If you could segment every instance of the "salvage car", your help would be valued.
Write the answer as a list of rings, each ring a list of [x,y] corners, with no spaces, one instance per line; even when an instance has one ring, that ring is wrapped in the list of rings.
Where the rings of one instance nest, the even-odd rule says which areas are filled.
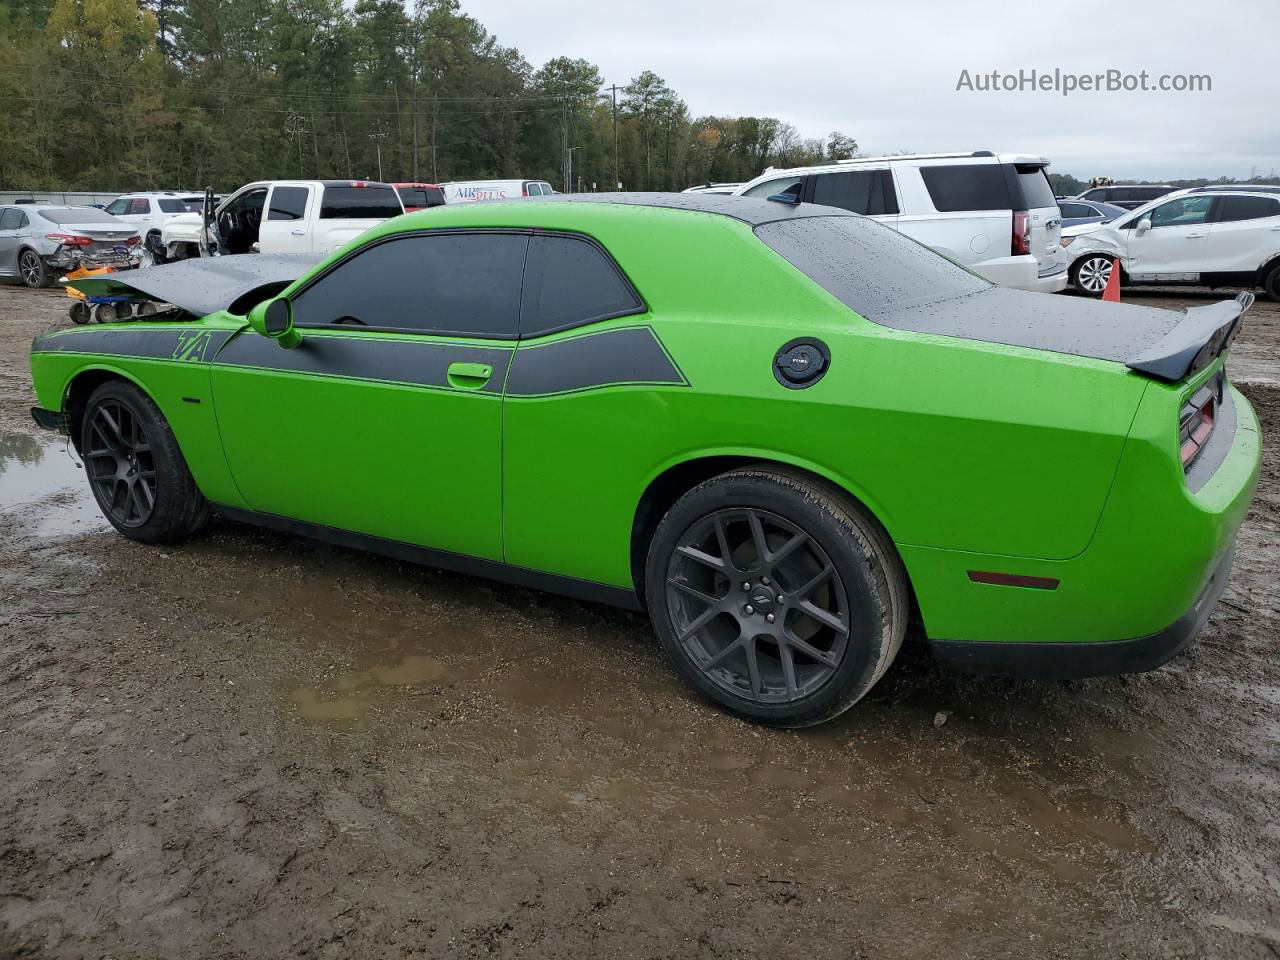
[[[1117,260],[1121,267],[1120,285],[1196,285],[1261,288],[1273,299],[1280,300],[1280,196],[1270,190],[1248,187],[1230,188],[1192,188],[1167,195],[1103,226],[1068,231],[1061,242],[1070,261],[1069,274],[1075,292],[1088,296],[1101,296]]]
[[[266,181],[247,184],[217,204],[207,200],[203,212],[173,216],[161,228],[162,257],[171,261],[198,256],[252,253],[282,254],[295,253],[330,253],[377,224],[405,213],[399,192],[391,184],[352,180],[329,181]]]
[[[143,245],[157,264],[165,261],[165,252],[162,239],[162,226],[173,217],[199,211],[204,197],[200,194],[168,192],[133,193],[120,196],[106,206],[106,212],[131,225],[143,238]]]
[[[869,218],[824,206],[696,194],[599,194],[441,207],[388,222],[314,267],[273,257],[225,257],[76,282],[85,293],[128,295],[169,305],[146,321],[48,333],[32,343],[37,423],[70,433],[102,512],[124,536],[150,544],[178,541],[198,530],[212,513],[434,565],[647,611],[663,648],[686,683],[715,702],[762,723],[795,727],[826,721],[858,701],[890,666],[913,619],[937,657],[988,672],[1057,677],[1152,669],[1184,649],[1204,623],[1223,589],[1260,466],[1258,419],[1225,374],[1228,350],[1251,296],[1175,312],[1002,289]]]
[[[138,266],[141,254],[139,234],[133,226],[93,207],[24,204],[0,207],[0,276],[17,277],[28,287],[39,288],[48,286],[54,279],[80,267],[126,269]]]

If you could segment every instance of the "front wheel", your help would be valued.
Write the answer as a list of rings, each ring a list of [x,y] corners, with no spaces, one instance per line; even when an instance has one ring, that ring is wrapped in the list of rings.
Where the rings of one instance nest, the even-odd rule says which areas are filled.
[[[131,383],[114,379],[98,387],[89,397],[81,427],[81,454],[95,499],[109,522],[127,538],[147,543],[166,543],[181,540],[198,530],[208,520],[209,506],[196,485],[170,427],[154,402]]]
[[[843,496],[804,475],[764,466],[737,470],[709,480],[683,496],[663,518],[651,544],[646,565],[646,598],[659,641],[681,677],[700,694],[752,720],[779,727],[803,727],[829,720],[857,702],[886,671],[902,643],[908,614],[906,580],[898,555],[882,529]]]
[[[1114,267],[1113,258],[1099,255],[1089,255],[1076,262],[1071,268],[1070,279],[1075,290],[1082,295],[1098,297],[1104,293]]]

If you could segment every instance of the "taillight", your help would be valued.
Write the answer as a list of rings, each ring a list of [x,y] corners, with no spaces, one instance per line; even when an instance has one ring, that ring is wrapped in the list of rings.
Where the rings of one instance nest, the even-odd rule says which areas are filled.
[[[1031,219],[1028,211],[1014,211],[1011,241],[1011,255],[1025,255],[1031,253]]]
[[[1224,383],[1223,373],[1219,372],[1215,377],[1199,389],[1183,406],[1180,412],[1179,437],[1180,459],[1185,472],[1202,451],[1213,431]]]
[[[46,235],[46,239],[52,240],[61,244],[71,246],[87,246],[93,243],[92,238],[85,236],[55,233]]]
[[[524,185],[522,188],[522,196],[527,198],[530,194],[529,193],[528,185]]]
[[[142,241],[140,235],[135,235],[126,239],[125,243],[131,246],[136,245]]]

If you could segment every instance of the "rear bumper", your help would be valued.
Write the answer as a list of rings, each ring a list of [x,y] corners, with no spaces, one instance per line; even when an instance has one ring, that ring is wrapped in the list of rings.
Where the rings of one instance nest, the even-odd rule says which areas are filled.
[[[1034,256],[1025,255],[981,261],[970,265],[973,270],[992,282],[1000,286],[1034,292],[1055,293],[1066,288],[1068,280],[1067,264],[1060,259],[1046,268],[1042,268]]]
[[[970,673],[1036,679],[1068,679],[1115,674],[1145,672],[1159,668],[1189,647],[1213,612],[1228,582],[1234,551],[1232,544],[1211,570],[1208,581],[1191,607],[1169,626],[1155,633],[1134,639],[1096,643],[994,643],[951,641],[930,641],[931,652],[937,661]]]

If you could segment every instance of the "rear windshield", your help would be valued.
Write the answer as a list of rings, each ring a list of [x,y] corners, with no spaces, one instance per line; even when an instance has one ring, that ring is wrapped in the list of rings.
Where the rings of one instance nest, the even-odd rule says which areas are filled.
[[[40,208],[39,213],[45,220],[58,224],[113,223],[119,223],[116,218],[99,209],[90,207],[76,207],[72,208]]]
[[[872,320],[904,308],[936,302],[985,290],[992,284],[888,226],[857,216],[779,220],[755,228],[760,239],[852,310]]]
[[[398,195],[392,186],[371,186],[359,187],[326,185],[324,189],[319,219],[385,219],[401,215],[403,211]]]
[[[1042,166],[1036,165],[1016,165],[1018,179],[1023,195],[1024,209],[1031,209],[1049,207],[1054,207],[1057,203],[1051,186]]]
[[[397,188],[405,206],[422,208],[436,206],[445,204],[445,198],[442,190],[438,187],[410,188]]]

